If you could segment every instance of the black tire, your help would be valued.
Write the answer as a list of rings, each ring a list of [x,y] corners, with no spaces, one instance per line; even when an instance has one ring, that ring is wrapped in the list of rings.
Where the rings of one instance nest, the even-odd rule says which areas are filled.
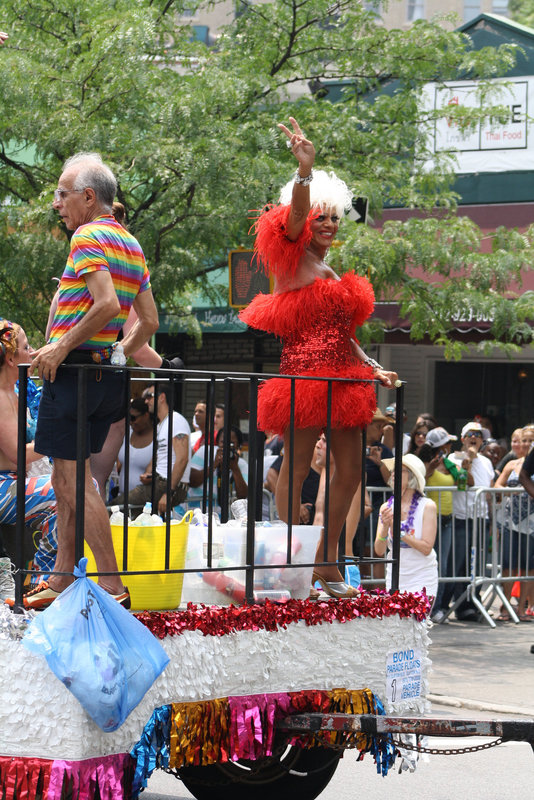
[[[288,746],[280,755],[266,758],[256,761],[244,761],[221,763],[203,767],[189,767],[178,770],[179,776],[186,787],[197,800],[274,800],[296,800],[314,800],[324,789],[332,777],[338,765],[341,753],[328,748],[316,747],[309,749]],[[295,772],[303,774],[292,774],[290,770]]]

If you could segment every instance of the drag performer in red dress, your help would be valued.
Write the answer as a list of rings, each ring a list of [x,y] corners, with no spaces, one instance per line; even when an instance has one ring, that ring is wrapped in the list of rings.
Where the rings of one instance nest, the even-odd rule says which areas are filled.
[[[280,204],[264,211],[257,220],[255,250],[262,264],[274,277],[274,295],[257,295],[239,317],[252,327],[273,333],[284,340],[280,368],[281,374],[378,380],[390,388],[397,377],[366,356],[354,338],[354,330],[366,320],[373,310],[374,296],[372,287],[367,279],[350,272],[338,277],[324,259],[338,229],[341,216],[351,207],[352,193],[335,174],[312,170],[315,157],[314,145],[303,134],[296,120],[290,118],[293,131],[279,124],[298,163],[296,177],[281,191]],[[371,421],[376,405],[374,383],[350,383],[334,382],[332,386],[331,449],[334,461],[330,485],[327,553],[329,562],[337,562],[339,537],[352,499],[361,482],[361,429]],[[307,381],[295,383],[295,413],[293,499],[293,523],[298,525],[302,484],[307,474],[314,447],[322,429],[327,425],[327,381]],[[276,503],[280,518],[287,521],[289,492],[289,434],[291,381],[276,377],[261,385],[258,398],[258,424],[261,429],[284,434],[285,449],[276,492]],[[350,598],[357,591],[346,584],[335,563],[317,568],[314,577],[329,596]],[[324,542],[321,536],[316,561],[324,561]]]

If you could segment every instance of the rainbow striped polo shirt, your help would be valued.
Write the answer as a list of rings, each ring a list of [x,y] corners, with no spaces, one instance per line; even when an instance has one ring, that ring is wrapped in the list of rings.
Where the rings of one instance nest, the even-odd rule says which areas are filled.
[[[100,350],[114,343],[137,294],[150,288],[150,277],[142,250],[137,240],[110,215],[104,215],[77,228],[71,239],[71,250],[59,286],[59,300],[50,333],[49,342],[54,343],[82,319],[94,303],[83,275],[98,271],[110,271],[121,309],[119,315],[115,317],[97,334],[79,346],[79,349]]]

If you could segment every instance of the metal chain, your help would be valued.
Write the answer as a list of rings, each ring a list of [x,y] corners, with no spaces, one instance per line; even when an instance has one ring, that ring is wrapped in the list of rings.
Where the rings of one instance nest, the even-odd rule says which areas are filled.
[[[419,752],[420,753],[440,755],[453,755],[477,752],[495,747],[503,743],[503,738],[501,737],[493,741],[479,745],[455,749],[443,748],[429,748],[393,740],[395,747],[399,749],[405,749]]]
[[[443,748],[428,748],[415,744],[405,743],[401,741],[393,739],[393,743],[397,749],[403,749],[415,751],[421,753],[439,755],[451,755],[471,753],[493,748],[503,743],[502,737],[491,742],[457,749]],[[356,742],[347,739],[342,743],[331,743],[316,733],[315,737],[322,745],[331,749],[341,751],[351,749],[356,749],[358,746]],[[354,734],[348,734],[349,737]]]

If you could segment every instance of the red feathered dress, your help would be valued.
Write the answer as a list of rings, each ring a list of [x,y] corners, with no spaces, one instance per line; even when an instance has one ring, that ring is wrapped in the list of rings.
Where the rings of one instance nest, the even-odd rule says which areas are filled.
[[[239,317],[249,326],[275,334],[284,341],[279,373],[287,375],[314,376],[373,380],[373,371],[353,355],[350,344],[355,329],[368,318],[374,308],[374,292],[368,280],[353,273],[346,273],[339,279],[317,277],[314,282],[301,288],[270,295],[258,294]],[[262,215],[257,222],[258,235],[255,246],[263,263],[275,274],[285,276],[294,274],[311,236],[308,223],[297,242],[290,242],[283,233],[290,206],[277,206]],[[377,405],[373,383],[332,382],[331,428],[365,427],[371,420]],[[274,377],[260,385],[258,396],[258,428],[282,434],[290,424],[291,380]],[[295,385],[295,428],[327,427],[327,381],[297,381]],[[266,221],[270,229],[259,228],[270,214],[271,219]]]

